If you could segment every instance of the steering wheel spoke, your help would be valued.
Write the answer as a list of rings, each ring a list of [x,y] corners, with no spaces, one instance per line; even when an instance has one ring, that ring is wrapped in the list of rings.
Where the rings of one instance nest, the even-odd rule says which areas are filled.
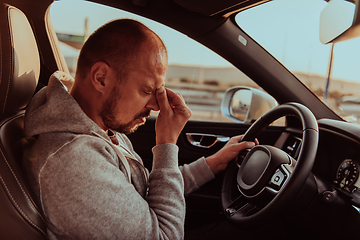
[[[230,217],[234,216],[236,214],[237,216],[246,217],[247,214],[251,211],[256,208],[256,206],[248,202],[246,198],[242,195],[240,196],[230,204],[230,206],[225,209],[225,213]]]

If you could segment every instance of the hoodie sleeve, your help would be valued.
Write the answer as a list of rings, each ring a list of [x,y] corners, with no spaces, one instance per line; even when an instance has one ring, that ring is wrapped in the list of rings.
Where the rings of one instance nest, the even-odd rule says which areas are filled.
[[[157,146],[153,149],[154,157],[154,166],[149,178],[149,190],[147,198],[143,199],[119,169],[116,160],[116,156],[111,148],[94,137],[83,136],[76,138],[49,156],[39,175],[41,201],[46,217],[49,222],[49,230],[59,238],[88,239],[182,239],[184,235],[185,206],[183,186],[183,178],[177,164],[177,146],[172,144],[165,144]]]
[[[201,157],[200,159],[189,164],[186,164],[180,167],[184,180],[184,192],[185,196],[196,190],[200,187],[207,182],[211,180],[215,177],[213,173],[206,162],[205,157]]]

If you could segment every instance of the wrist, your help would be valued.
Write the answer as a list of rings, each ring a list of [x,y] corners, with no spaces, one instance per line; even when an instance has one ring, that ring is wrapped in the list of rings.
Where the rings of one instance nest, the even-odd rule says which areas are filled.
[[[156,145],[167,144],[165,143],[175,144],[175,146],[177,142],[177,138],[173,139],[175,138],[171,139],[173,138],[166,138],[156,137]]]
[[[222,171],[226,169],[227,163],[222,163],[219,161],[218,161],[216,156],[214,155],[212,155],[205,158],[205,159],[211,171],[215,174],[222,172]]]

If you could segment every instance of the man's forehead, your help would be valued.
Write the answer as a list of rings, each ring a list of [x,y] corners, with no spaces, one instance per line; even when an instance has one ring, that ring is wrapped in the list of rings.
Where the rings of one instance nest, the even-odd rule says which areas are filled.
[[[129,67],[130,70],[137,70],[146,69],[146,71],[150,74],[154,71],[163,71],[167,69],[168,62],[168,58],[165,50],[156,48],[150,49],[144,48],[143,51],[140,51],[135,55],[133,60]]]
[[[128,68],[129,74],[129,78],[134,77],[136,82],[140,83],[141,87],[145,87],[148,91],[152,90],[153,91],[159,88],[164,85],[167,68],[167,57],[166,50],[162,47],[157,44],[156,47],[154,44],[150,45],[144,44],[140,51],[136,55],[136,59],[131,65],[130,63]]]
[[[134,68],[130,68],[129,70],[128,79],[130,82],[135,83],[135,82],[142,87],[146,88],[148,90],[153,89],[157,89],[164,85],[165,83],[165,74],[161,75],[161,79],[158,74],[154,73],[155,69],[148,70],[139,68],[138,69]]]

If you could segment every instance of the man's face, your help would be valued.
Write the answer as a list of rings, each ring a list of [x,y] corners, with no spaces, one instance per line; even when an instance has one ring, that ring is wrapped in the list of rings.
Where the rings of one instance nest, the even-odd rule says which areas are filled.
[[[136,66],[130,66],[129,73],[127,79],[117,83],[104,103],[100,114],[106,128],[127,134],[134,132],[138,127],[146,122],[146,118],[150,116],[151,110],[158,111],[159,109],[155,94],[157,89],[164,85],[167,66],[167,58],[164,50],[144,48],[136,62]],[[113,78],[115,78],[116,74],[114,74]],[[118,81],[116,78],[114,81]]]

